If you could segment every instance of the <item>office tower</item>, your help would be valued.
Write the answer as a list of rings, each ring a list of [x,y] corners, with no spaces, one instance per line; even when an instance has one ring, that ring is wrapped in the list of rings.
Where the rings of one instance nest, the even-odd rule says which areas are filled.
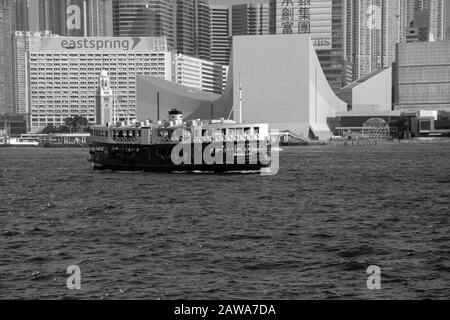
[[[231,46],[230,10],[228,6],[213,5],[211,8],[211,61],[221,65],[228,65],[230,56]]]
[[[414,114],[419,111],[429,111],[450,112],[450,41],[438,41],[434,42],[421,42],[402,44],[398,45],[397,52],[397,60],[394,69],[394,77],[395,99],[394,108],[398,111]]]
[[[211,51],[211,12],[209,4],[209,0],[177,0],[176,16],[177,44],[176,48],[179,53],[196,57],[202,59],[210,60]]]
[[[271,33],[271,11],[269,3],[255,3],[251,4],[233,5],[232,8],[232,32],[233,36],[242,35],[265,35]]]
[[[113,0],[114,37],[123,36],[140,37],[153,36],[166,36],[169,48],[176,48],[176,0]]]
[[[112,0],[27,0],[31,3],[38,2],[37,6],[39,13],[39,21],[38,23],[40,31],[49,30],[54,34],[65,36],[87,36],[91,37],[104,36],[112,36],[113,30]]]

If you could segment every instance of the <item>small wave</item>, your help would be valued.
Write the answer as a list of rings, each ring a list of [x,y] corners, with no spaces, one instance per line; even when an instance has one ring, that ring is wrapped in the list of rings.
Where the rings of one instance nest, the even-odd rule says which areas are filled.
[[[386,252],[377,252],[374,247],[364,245],[360,246],[339,252],[338,255],[339,256],[343,258],[352,258],[376,254],[383,254]]]
[[[20,232],[14,231],[7,230],[3,231],[2,235],[6,237],[14,237],[20,235]]]
[[[364,271],[367,269],[368,265],[367,263],[363,263],[356,261],[351,260],[353,261],[348,261],[343,263],[341,266],[343,270],[348,271]]]

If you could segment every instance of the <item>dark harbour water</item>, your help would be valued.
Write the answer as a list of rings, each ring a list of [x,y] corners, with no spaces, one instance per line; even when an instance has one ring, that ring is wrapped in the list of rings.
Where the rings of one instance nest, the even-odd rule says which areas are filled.
[[[81,299],[304,299],[315,298],[344,299],[351,298],[398,299],[450,299],[450,142],[368,147],[324,147],[290,148],[281,153],[281,172],[272,178],[253,175],[171,174],[92,172],[87,161],[87,151],[80,149],[0,149],[0,298]],[[82,291],[69,291],[66,286],[68,265],[78,265],[81,269]],[[377,264],[381,269],[382,290],[368,291],[366,268]]]

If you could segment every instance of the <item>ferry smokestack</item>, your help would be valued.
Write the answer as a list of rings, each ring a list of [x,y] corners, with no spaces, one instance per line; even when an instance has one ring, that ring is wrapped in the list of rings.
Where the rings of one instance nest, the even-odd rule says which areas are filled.
[[[183,119],[182,112],[175,109],[171,109],[173,110],[169,111],[169,121],[174,123],[176,125],[180,125],[183,123]]]

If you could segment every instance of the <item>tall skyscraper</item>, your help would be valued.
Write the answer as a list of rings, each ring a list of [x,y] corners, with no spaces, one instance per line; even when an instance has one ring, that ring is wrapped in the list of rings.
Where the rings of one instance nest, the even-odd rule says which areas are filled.
[[[351,64],[347,55],[347,47],[348,43],[346,39],[347,33],[347,22],[346,18],[347,10],[347,0],[332,0],[332,46],[330,58],[330,63],[327,69],[324,70],[331,88],[336,92],[343,87],[350,83],[352,80]]]
[[[39,22],[39,0],[16,0],[16,29],[20,31],[40,31]]]
[[[34,13],[29,9],[29,0],[2,0],[0,3],[0,114],[5,113],[14,113],[14,98],[13,77],[14,73],[13,66],[13,35],[16,30],[28,30],[29,27],[34,26],[33,21],[30,20]]]
[[[231,14],[229,6],[217,5],[212,5],[211,8],[211,61],[212,61],[218,64],[225,65],[229,65],[229,60],[231,48],[231,35],[230,20]]]
[[[208,0],[113,0],[114,32],[114,36],[166,36],[169,47],[183,54],[194,56],[203,59],[210,59],[211,43],[211,13]]]
[[[30,113],[29,97],[31,93],[29,87],[29,77],[28,77],[30,70],[27,62],[29,58],[29,52],[33,51],[34,52],[40,50],[41,40],[42,37],[53,37],[50,31],[42,32],[16,31],[13,35],[13,42],[12,80],[13,104],[13,113]]]
[[[176,48],[179,53],[196,57],[202,59],[210,60],[211,51],[211,12],[209,4],[209,0],[177,0],[176,18],[177,26],[177,44]]]
[[[396,52],[396,45],[399,43],[406,43],[406,38],[407,30],[409,26],[408,19],[408,0],[403,0],[391,1],[385,0],[382,4],[382,26],[381,63],[382,67],[389,67],[395,62]]]
[[[1,50],[0,59],[0,114],[5,113],[13,113],[13,92],[11,84],[12,84],[12,34],[16,29],[16,9],[17,1],[11,0],[4,0],[0,2],[0,52]]]
[[[254,3],[248,4],[236,5],[232,6],[232,32],[233,36],[240,35],[262,35],[271,34],[271,21],[274,17],[271,11],[269,3]]]
[[[446,13],[445,17],[446,27],[446,40],[450,40],[450,3],[446,3]]]
[[[413,20],[414,20],[415,4],[415,0],[407,0],[406,7],[407,5],[407,20],[408,26],[412,26]]]
[[[121,36],[125,37],[130,36],[135,37],[156,36],[154,37],[165,36],[167,39],[167,43],[170,48],[176,48],[176,0],[113,0],[113,10],[114,32],[115,37]]]

